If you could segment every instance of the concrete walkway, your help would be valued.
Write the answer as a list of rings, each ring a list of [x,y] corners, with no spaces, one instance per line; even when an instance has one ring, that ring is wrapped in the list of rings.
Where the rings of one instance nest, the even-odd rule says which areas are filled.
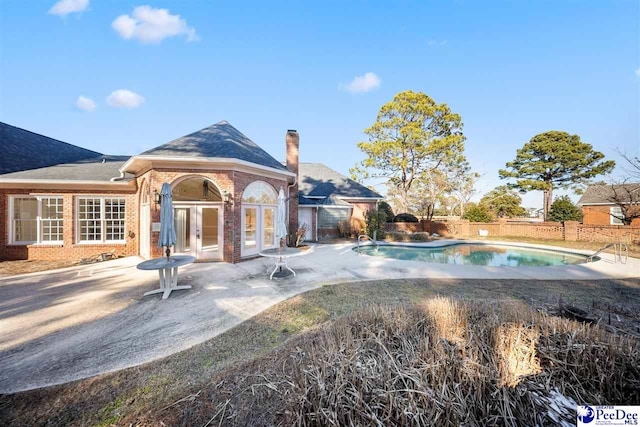
[[[298,273],[297,277],[269,281],[268,276],[274,265],[272,259],[259,258],[238,264],[214,263],[193,264],[180,269],[179,283],[192,285],[194,289],[173,292],[168,300],[161,300],[159,295],[143,297],[143,293],[158,286],[157,272],[139,271],[134,267],[142,260],[134,257],[67,269],[0,278],[0,393],[8,393],[58,384],[136,365],[164,357],[210,339],[275,304],[297,294],[326,284],[375,279],[417,278],[567,279],[578,280],[640,276],[640,260],[632,259],[625,265],[612,263],[610,255],[595,263],[554,267],[490,267],[431,264],[358,255],[351,250],[353,244],[314,245],[306,255],[290,259],[289,265]]]

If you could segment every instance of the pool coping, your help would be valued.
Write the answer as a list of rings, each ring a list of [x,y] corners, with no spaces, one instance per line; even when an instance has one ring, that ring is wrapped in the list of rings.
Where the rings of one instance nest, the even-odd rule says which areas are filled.
[[[514,278],[527,278],[535,280],[546,280],[550,279],[563,280],[574,280],[578,279],[591,280],[611,278],[631,278],[640,277],[640,259],[628,257],[627,263],[616,262],[614,255],[609,253],[600,253],[595,261],[576,264],[549,266],[522,266],[518,267],[504,266],[497,267],[487,266],[440,264],[411,260],[402,260],[390,258],[381,258],[395,261],[414,268],[422,263],[424,269],[443,269],[455,267],[456,273],[451,277],[468,278],[494,278],[499,279]],[[596,251],[591,250],[575,249],[558,246],[495,240],[479,240],[443,239],[429,242],[395,242],[377,241],[376,243],[382,246],[400,246],[420,248],[438,248],[452,246],[460,244],[475,244],[507,246],[552,251],[570,254],[590,256]],[[367,242],[359,246],[374,246],[374,243]],[[355,244],[350,249],[356,249],[359,245]],[[352,250],[355,255],[359,256],[356,251]]]

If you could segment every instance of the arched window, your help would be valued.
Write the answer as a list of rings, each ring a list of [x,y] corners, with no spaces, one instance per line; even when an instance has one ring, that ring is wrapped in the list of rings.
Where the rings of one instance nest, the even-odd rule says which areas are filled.
[[[192,202],[217,202],[222,201],[222,197],[216,185],[204,178],[198,177],[192,177],[184,180],[180,182],[172,189],[173,201]]]
[[[277,194],[273,187],[265,182],[259,181],[255,181],[248,185],[245,189],[242,196],[242,217],[241,256],[247,256],[256,254],[262,250],[275,247],[276,243],[275,234],[275,219],[277,202]]]
[[[264,204],[277,205],[277,194],[273,188],[273,187],[266,183],[261,181],[255,181],[248,185],[243,192],[242,201],[243,204]]]
[[[143,185],[141,194],[142,198],[141,203],[144,205],[148,205],[150,201],[149,186],[147,182],[145,181]]]

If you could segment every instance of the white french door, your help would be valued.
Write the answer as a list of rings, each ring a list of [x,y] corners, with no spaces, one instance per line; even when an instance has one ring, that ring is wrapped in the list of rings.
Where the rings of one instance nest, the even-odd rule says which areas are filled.
[[[140,248],[140,256],[146,259],[150,259],[150,209],[149,204],[141,204],[140,211],[140,238],[139,242]]]
[[[241,256],[248,256],[258,254],[260,251],[276,247],[276,239],[275,235],[276,227],[275,221],[276,215],[276,207],[259,205],[248,205],[242,207],[242,219]]]
[[[176,244],[174,248],[175,253],[189,254],[196,257],[199,260],[222,260],[223,256],[223,215],[222,206],[214,205],[174,205],[174,220],[176,232]]]

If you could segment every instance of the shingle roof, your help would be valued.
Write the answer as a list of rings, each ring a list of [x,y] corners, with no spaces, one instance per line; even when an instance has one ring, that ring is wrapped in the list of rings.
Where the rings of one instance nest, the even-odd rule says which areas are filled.
[[[299,168],[299,190],[303,196],[319,196],[326,197],[331,195],[344,197],[365,198],[382,198],[381,195],[358,183],[350,179],[321,163],[300,163]]]
[[[0,174],[36,169],[100,156],[100,153],[82,148],[19,128],[5,123],[0,122],[0,167]]]
[[[299,205],[303,206],[304,205],[310,205],[314,206],[318,205],[319,201],[316,199],[309,199],[305,197],[301,194],[299,193],[298,197],[299,203]]]
[[[630,183],[626,184],[606,185],[590,185],[577,203],[580,206],[592,204],[612,204],[617,201],[624,203],[636,203],[640,202],[640,183]]]
[[[218,123],[177,139],[144,152],[141,156],[203,157],[214,158],[233,158],[281,170],[288,170],[284,166],[255,143],[226,121],[222,121]]]
[[[351,207],[352,204],[333,195],[328,196],[324,198],[316,199],[310,199],[299,194],[299,206],[319,206],[317,205],[325,206],[338,206]]]
[[[120,176],[119,168],[129,159],[129,156],[118,156],[100,155],[100,156],[68,163],[60,164],[52,166],[29,170],[16,172],[0,175],[0,181],[4,179],[48,180],[89,181],[110,181],[111,178]],[[125,174],[123,181],[129,180],[134,177],[129,174]]]

